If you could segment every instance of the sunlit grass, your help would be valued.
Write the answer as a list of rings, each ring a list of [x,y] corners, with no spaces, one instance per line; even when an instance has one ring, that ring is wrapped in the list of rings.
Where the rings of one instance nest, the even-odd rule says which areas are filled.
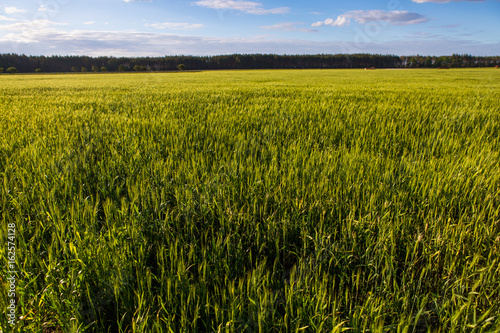
[[[17,224],[17,331],[174,332],[341,332],[348,329],[357,332],[439,332],[454,331],[492,332],[500,330],[500,142],[499,71],[488,69],[466,70],[374,70],[233,71],[151,74],[20,75],[0,77],[0,165],[2,234],[6,237],[8,222]],[[7,245],[0,247],[2,278],[7,270]],[[10,299],[2,292],[0,306],[5,310]],[[5,315],[0,320],[2,328],[9,328]]]

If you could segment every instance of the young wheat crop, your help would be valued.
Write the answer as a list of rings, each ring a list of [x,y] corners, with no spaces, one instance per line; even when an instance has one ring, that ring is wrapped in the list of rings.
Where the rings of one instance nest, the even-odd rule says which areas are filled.
[[[340,332],[351,329],[355,332],[492,332],[500,330],[500,77],[500,72],[488,69],[455,70],[367,71],[356,70],[238,71],[125,74],[34,75],[0,76],[0,162],[2,238],[0,274],[3,288],[0,299],[2,329],[17,332]],[[15,225],[15,297],[9,297],[8,229]],[[9,324],[8,307],[12,299],[16,305],[14,326]]]

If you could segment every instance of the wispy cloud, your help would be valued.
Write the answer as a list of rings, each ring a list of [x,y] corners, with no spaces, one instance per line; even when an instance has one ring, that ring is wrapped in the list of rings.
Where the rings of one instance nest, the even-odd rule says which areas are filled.
[[[444,38],[443,36],[426,32],[415,32],[408,36],[408,38],[413,39],[440,39]]]
[[[8,7],[4,7],[4,12],[8,14],[25,13],[26,11],[26,10],[11,6],[6,6]]]
[[[87,25],[91,25],[95,24],[95,21],[85,21],[87,22],[83,22],[83,24]]]
[[[386,43],[366,42],[361,45],[355,42],[325,41],[314,41],[302,39],[294,39],[278,38],[267,36],[257,36],[245,38],[231,38],[192,36],[176,34],[112,31],[62,30],[51,22],[40,22],[40,25],[32,27],[26,21],[24,25],[16,24],[10,24],[11,33],[0,35],[0,48],[6,52],[49,55],[54,54],[84,55],[95,56],[103,55],[124,56],[163,56],[167,54],[172,55],[210,55],[240,53],[309,54],[328,53],[358,53],[362,52],[399,55],[420,54],[439,55],[457,53],[464,53],[478,55],[487,55],[496,54],[500,47],[500,43],[481,43],[470,38],[464,39],[433,38],[430,36],[420,39],[409,38]]]
[[[196,5],[203,7],[215,9],[220,9],[240,11],[245,13],[252,14],[260,15],[267,14],[282,14],[287,13],[291,10],[287,7],[283,7],[268,9],[264,9],[262,3],[250,1],[219,0],[203,0],[193,3]]]
[[[122,0],[125,2],[152,2],[152,0]]]
[[[197,29],[205,27],[206,26],[202,24],[192,23],[181,23],[169,22],[165,22],[163,23],[159,23],[147,24],[144,26],[154,27],[152,28],[161,29],[184,30],[188,30]]]
[[[472,2],[484,2],[484,0],[412,0],[413,2],[418,3],[442,3],[459,2],[465,1]]]
[[[56,1],[51,3],[45,4],[41,4],[37,10],[38,11],[40,12],[53,13],[57,12],[59,8],[59,6]]]
[[[0,21],[17,21],[17,20],[12,18],[1,15],[0,16]]]
[[[311,32],[317,32],[317,29],[302,28],[298,26],[305,24],[302,22],[283,22],[285,23],[280,23],[272,25],[266,26],[261,26],[262,29],[277,30],[290,32],[290,31]]]
[[[325,25],[343,27],[349,25],[351,19],[360,24],[365,24],[371,22],[386,22],[392,25],[410,25],[422,23],[429,21],[429,19],[422,15],[417,13],[406,11],[394,11],[372,10],[355,10],[353,11],[349,11],[337,17],[336,21],[331,18],[329,18],[323,21],[316,22],[311,25],[314,27]]]
[[[17,21],[13,23],[5,25],[0,25],[0,30],[11,31],[11,32],[4,35],[2,39],[5,40],[10,40],[13,42],[25,42],[23,43],[37,42],[41,35],[43,36],[52,34],[56,32],[55,26],[66,25],[65,23],[56,23],[49,20],[42,19],[44,20]]]

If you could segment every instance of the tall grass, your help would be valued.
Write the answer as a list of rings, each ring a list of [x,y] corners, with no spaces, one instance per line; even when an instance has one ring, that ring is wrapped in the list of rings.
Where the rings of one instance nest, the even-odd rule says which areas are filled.
[[[492,332],[500,330],[500,87],[499,73],[489,69],[440,71],[432,70],[392,71],[325,70],[283,71],[234,71],[158,74],[52,75],[0,76],[0,162],[2,241],[7,235],[7,223],[17,224],[17,324],[11,331],[78,332],[350,332]],[[0,272],[6,289],[7,247],[2,245]],[[1,292],[0,307],[5,310],[10,299]],[[5,315],[0,318],[4,331],[11,328]]]

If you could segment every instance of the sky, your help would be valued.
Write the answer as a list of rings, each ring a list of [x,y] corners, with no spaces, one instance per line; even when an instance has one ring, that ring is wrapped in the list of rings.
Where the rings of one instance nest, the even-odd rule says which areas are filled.
[[[362,0],[358,1],[336,0],[285,1],[281,0],[47,0],[0,0],[0,53],[13,53],[31,55],[76,55],[125,57],[179,55],[209,55],[262,53],[267,54],[318,54],[361,53],[407,55],[435,55],[468,54],[480,56],[500,55],[500,0]]]

